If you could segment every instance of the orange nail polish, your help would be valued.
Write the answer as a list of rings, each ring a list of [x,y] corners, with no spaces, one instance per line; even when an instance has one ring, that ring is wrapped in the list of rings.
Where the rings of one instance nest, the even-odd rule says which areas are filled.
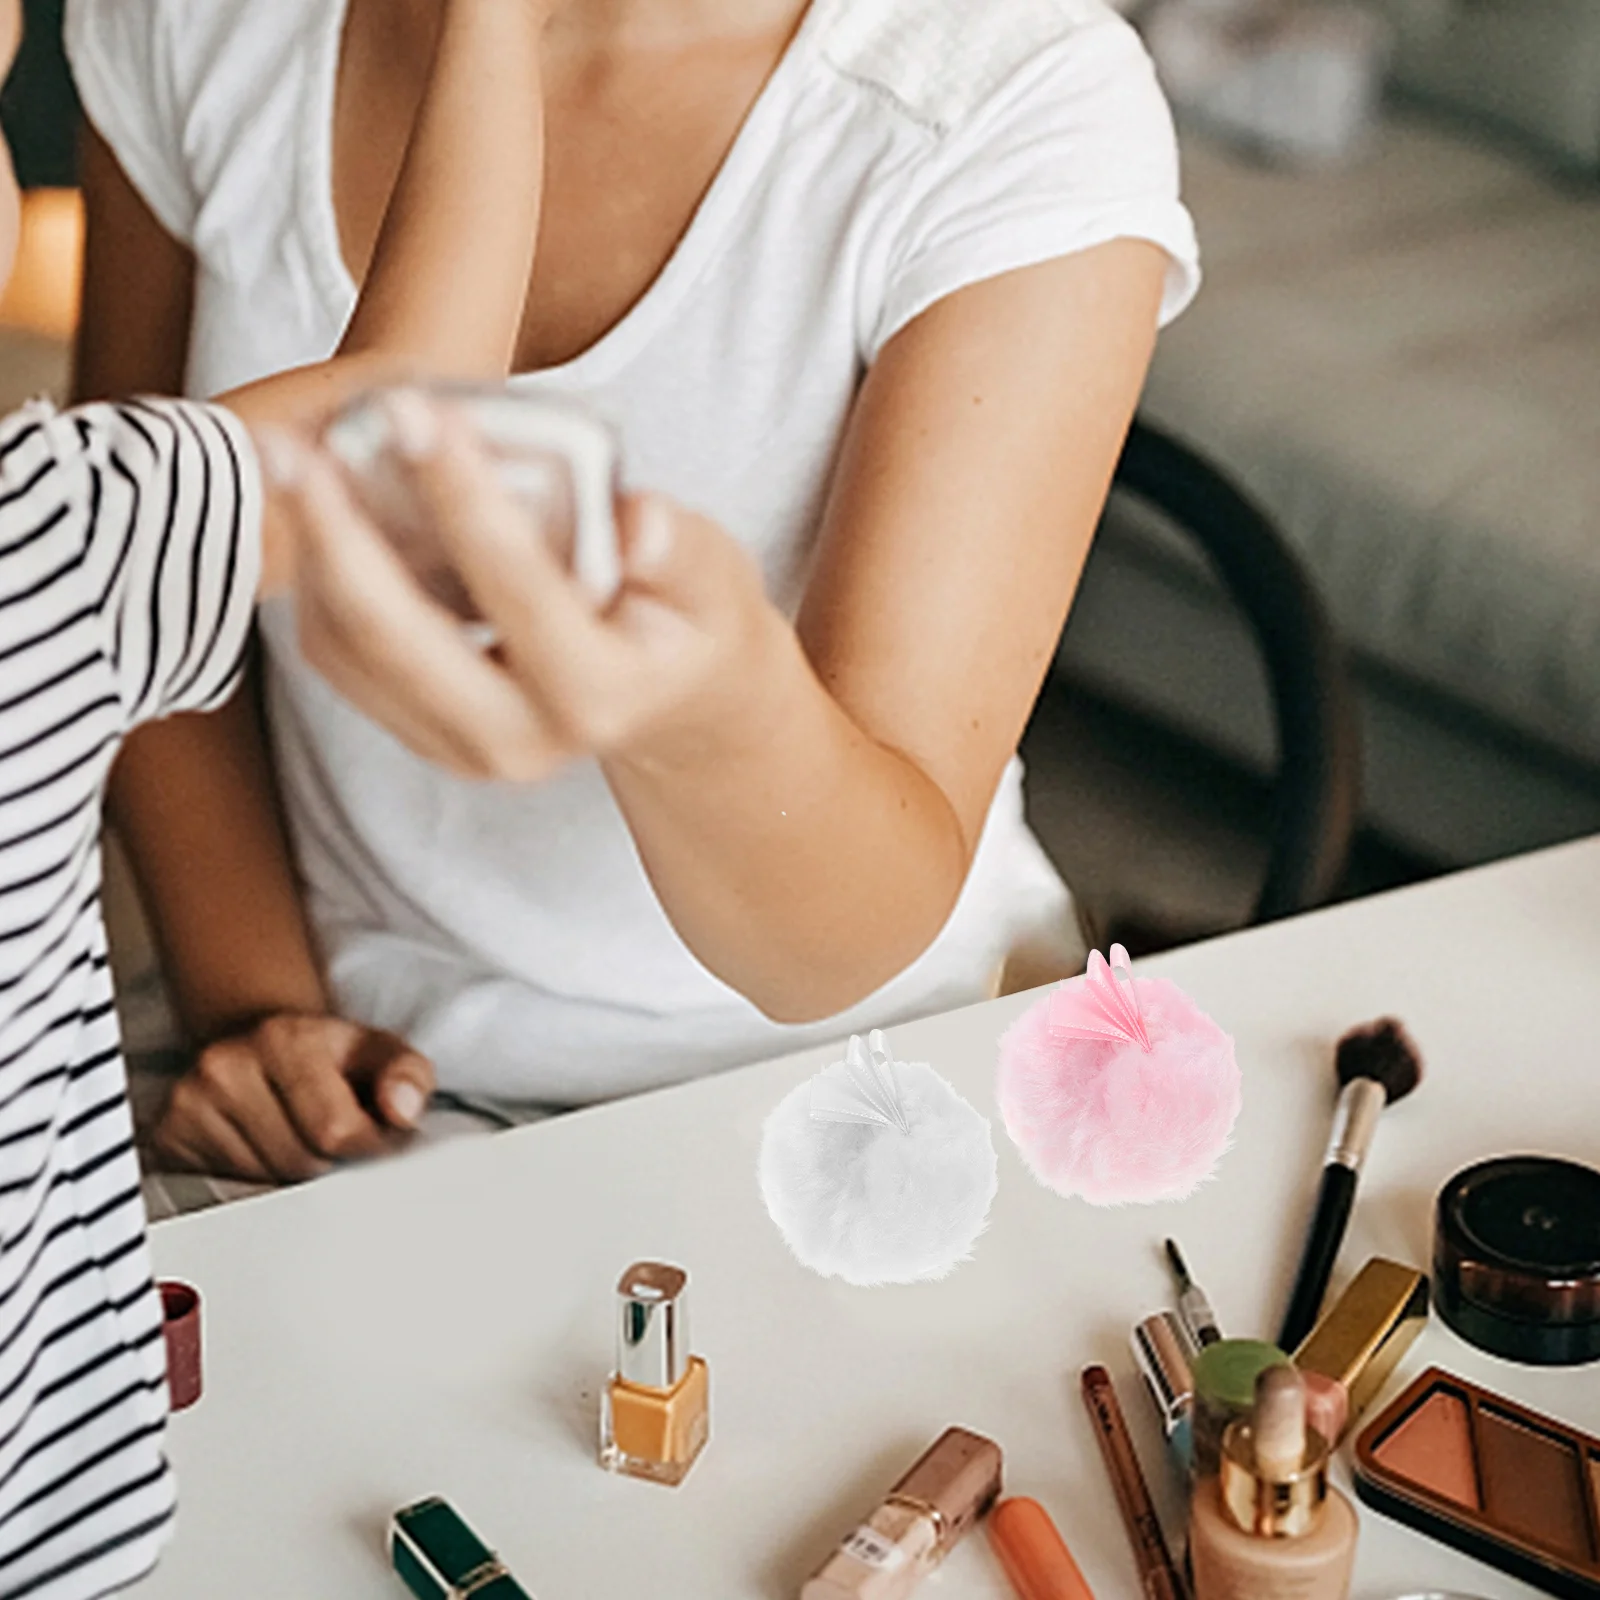
[[[1031,1498],[1017,1497],[1002,1501],[991,1514],[988,1525],[991,1544],[1019,1600],[1095,1600],[1090,1589],[1044,1507]]]
[[[709,1373],[704,1359],[688,1354],[685,1293],[688,1276],[679,1268],[660,1262],[639,1262],[627,1269],[618,1285],[620,1318],[617,1365],[603,1395],[600,1461],[608,1470],[670,1486],[681,1484],[709,1437]]]

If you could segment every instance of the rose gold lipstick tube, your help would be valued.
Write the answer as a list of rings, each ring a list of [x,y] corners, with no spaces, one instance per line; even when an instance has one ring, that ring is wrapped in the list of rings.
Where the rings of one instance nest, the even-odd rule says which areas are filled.
[[[998,1446],[984,1437],[955,1427],[948,1429],[896,1484],[868,1520],[851,1532],[803,1588],[800,1600],[904,1600],[998,1498],[1001,1488],[1002,1457]]]

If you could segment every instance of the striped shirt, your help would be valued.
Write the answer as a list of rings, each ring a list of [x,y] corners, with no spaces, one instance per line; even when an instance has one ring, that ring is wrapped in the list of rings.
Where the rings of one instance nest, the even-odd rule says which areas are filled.
[[[152,1280],[100,903],[101,796],[122,737],[138,724],[178,711],[212,707],[231,693],[250,624],[259,564],[260,489],[250,445],[237,421],[211,408],[157,401],[59,412],[37,404],[0,424],[0,1595],[86,1600],[131,1584],[153,1565],[174,1513],[174,1487],[162,1446],[167,1400],[160,1309]]]

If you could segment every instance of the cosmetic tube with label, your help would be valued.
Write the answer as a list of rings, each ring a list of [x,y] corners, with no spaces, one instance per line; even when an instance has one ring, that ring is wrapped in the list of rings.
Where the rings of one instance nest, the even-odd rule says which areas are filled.
[[[601,1462],[608,1470],[674,1487],[683,1481],[709,1437],[709,1375],[705,1360],[689,1354],[686,1300],[687,1275],[680,1268],[657,1262],[637,1262],[619,1280],[618,1364],[605,1389],[601,1423]]]
[[[961,1428],[948,1428],[899,1481],[867,1521],[849,1533],[802,1590],[800,1600],[905,1600],[997,1499],[1001,1491],[1002,1455],[995,1442]]]

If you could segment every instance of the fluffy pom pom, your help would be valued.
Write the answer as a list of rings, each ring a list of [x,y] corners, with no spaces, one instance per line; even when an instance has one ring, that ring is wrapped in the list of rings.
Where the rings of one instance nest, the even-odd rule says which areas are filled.
[[[1111,966],[1095,952],[1087,974],[1059,986],[1024,1013],[1001,1039],[997,1094],[1006,1128],[1035,1176],[1050,1189],[1100,1205],[1184,1199],[1210,1176],[1229,1143],[1241,1102],[1240,1077],[1231,1038],[1170,980],[1131,977],[1125,950],[1114,945]]]
[[[985,1226],[997,1183],[997,1160],[988,1121],[927,1064],[893,1062],[881,1032],[873,1032],[870,1060],[859,1038],[852,1038],[846,1058],[792,1091],[769,1113],[764,1128],[757,1175],[768,1212],[797,1259],[818,1274],[862,1286],[941,1279],[968,1256]]]

